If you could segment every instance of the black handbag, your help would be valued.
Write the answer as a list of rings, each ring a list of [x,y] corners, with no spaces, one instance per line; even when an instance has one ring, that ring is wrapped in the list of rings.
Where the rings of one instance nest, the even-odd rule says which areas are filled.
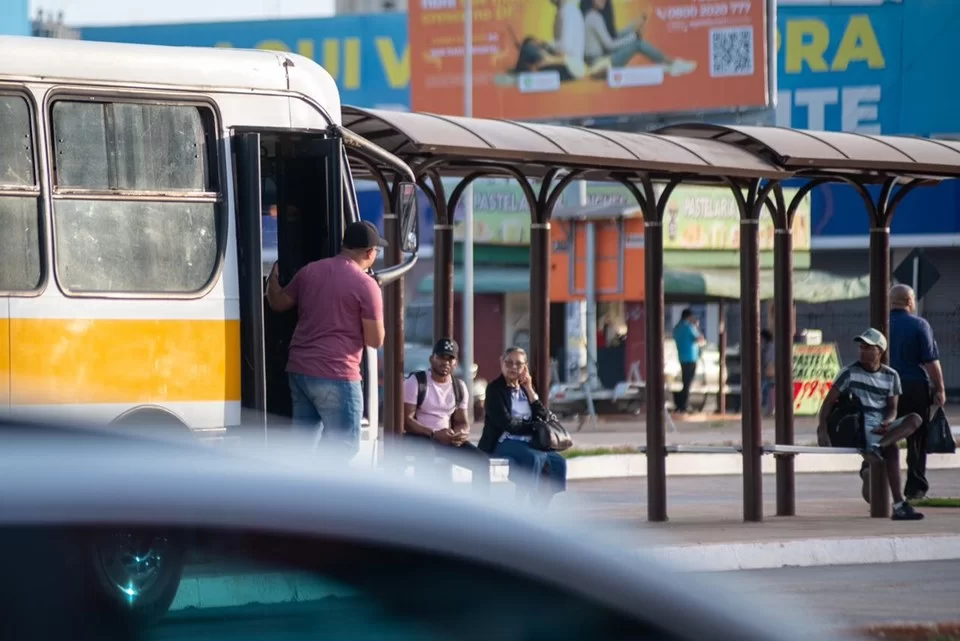
[[[554,451],[559,452],[569,449],[573,444],[573,439],[554,414],[548,412],[547,417],[543,419],[534,419],[531,423],[532,430],[531,447],[543,451]]]
[[[937,407],[932,418],[929,420],[927,428],[928,432],[926,450],[928,454],[954,454],[956,451],[956,443],[950,426],[942,407]]]

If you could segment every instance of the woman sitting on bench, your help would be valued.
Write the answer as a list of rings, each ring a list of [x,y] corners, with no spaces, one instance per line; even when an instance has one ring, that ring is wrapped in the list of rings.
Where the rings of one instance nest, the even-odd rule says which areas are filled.
[[[538,450],[531,446],[531,437],[513,433],[511,429],[533,418],[545,419],[547,415],[546,409],[535,392],[528,370],[526,351],[518,347],[510,347],[501,358],[501,376],[492,381],[487,388],[484,426],[478,449],[494,456],[510,460],[510,480],[517,484],[521,500],[529,494],[530,503],[535,506],[546,507],[556,493],[566,491],[566,459],[558,453]]]

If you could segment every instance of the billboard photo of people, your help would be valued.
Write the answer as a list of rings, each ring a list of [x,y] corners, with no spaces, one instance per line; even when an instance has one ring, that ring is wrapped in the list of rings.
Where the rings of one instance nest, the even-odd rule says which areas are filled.
[[[529,35],[520,40],[511,26],[507,26],[518,52],[518,61],[513,71],[497,76],[503,83],[512,84],[518,75],[531,72],[556,71],[561,82],[586,78],[604,80],[611,69],[624,69],[637,55],[646,58],[648,62],[663,66],[669,75],[681,75],[696,70],[696,62],[669,57],[643,37],[649,16],[644,12],[618,31],[612,0],[550,0],[556,7],[553,29],[556,38],[552,43]]]
[[[766,6],[764,0],[687,0],[685,5],[676,0],[473,0],[473,60],[474,95],[473,116],[532,119],[715,110],[742,107],[764,107],[768,103]],[[409,37],[411,52],[411,98],[413,110],[458,115],[464,112],[464,0],[422,0],[410,4]]]

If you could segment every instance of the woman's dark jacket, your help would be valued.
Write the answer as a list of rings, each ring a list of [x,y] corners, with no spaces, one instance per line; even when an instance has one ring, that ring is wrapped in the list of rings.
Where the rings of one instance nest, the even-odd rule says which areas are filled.
[[[488,384],[486,391],[485,416],[482,434],[478,445],[479,449],[489,454],[493,453],[502,435],[514,420],[512,414],[512,399],[511,390],[502,375]],[[540,400],[530,402],[532,418],[544,420],[547,416],[547,411]]]

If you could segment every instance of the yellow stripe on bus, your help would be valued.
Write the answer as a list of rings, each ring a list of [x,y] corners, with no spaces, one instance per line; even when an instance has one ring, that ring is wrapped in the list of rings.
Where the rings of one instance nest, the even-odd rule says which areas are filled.
[[[27,319],[9,320],[9,352],[6,358],[10,384],[9,401],[12,405],[122,403],[161,404],[165,402],[240,401],[240,321],[209,320]],[[0,320],[0,336],[5,336],[4,321]],[[4,352],[0,347],[0,368],[4,361]]]
[[[9,401],[9,342],[8,331],[9,323],[6,318],[0,318],[0,406],[6,405]]]

